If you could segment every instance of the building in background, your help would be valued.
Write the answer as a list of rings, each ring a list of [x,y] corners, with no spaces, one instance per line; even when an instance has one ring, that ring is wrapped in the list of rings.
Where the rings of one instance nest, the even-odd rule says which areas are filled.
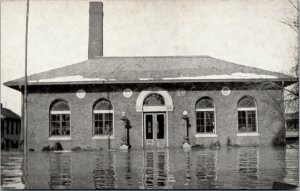
[[[298,79],[287,75],[232,63],[207,56],[176,56],[154,57],[103,57],[103,4],[99,2],[90,2],[88,60],[64,67],[33,75],[28,77],[28,148],[39,151],[48,146],[60,142],[65,150],[77,147],[92,148],[119,148],[124,138],[128,139],[133,148],[157,147],[179,147],[188,139],[192,144],[207,145],[218,142],[223,146],[230,140],[232,144],[245,145],[270,145],[275,140],[281,140],[285,138],[285,129],[283,87],[293,84]],[[23,93],[24,77],[4,83],[5,85]],[[132,128],[127,130],[124,126]]]
[[[21,117],[9,109],[7,108],[3,108],[1,102],[1,111],[0,109],[1,115],[0,114],[1,120],[1,150],[18,149],[21,142]]]
[[[299,112],[295,112],[293,113],[286,113],[285,117],[286,125],[286,138],[287,142],[297,142],[299,139]]]

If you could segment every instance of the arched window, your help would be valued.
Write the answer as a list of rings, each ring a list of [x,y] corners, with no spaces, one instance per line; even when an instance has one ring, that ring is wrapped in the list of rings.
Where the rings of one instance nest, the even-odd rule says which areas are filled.
[[[154,93],[153,93],[149,95],[144,99],[144,101],[143,105],[146,106],[164,106],[165,104],[165,102],[163,98],[160,94]]]
[[[69,106],[67,102],[63,100],[57,100],[53,102],[51,107],[50,108],[50,136],[70,136],[70,110]]]
[[[93,127],[94,125],[93,135],[113,135],[113,108],[111,103],[110,102],[110,101],[102,99],[94,104],[93,113]]]
[[[199,100],[196,105],[196,132],[199,133],[215,133],[215,108],[214,103],[212,99],[208,97],[204,97]]]
[[[255,100],[251,97],[250,96],[246,96],[239,100],[237,107],[238,113],[238,132],[240,133],[255,132],[257,131],[256,122],[256,113],[257,109]]]

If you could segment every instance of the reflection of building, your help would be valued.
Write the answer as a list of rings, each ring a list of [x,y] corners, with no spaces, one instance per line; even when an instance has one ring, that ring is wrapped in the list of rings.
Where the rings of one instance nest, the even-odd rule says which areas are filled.
[[[103,57],[103,6],[101,2],[91,2],[90,6],[89,29],[88,60],[61,68],[34,75],[28,77],[28,142],[29,149],[40,150],[45,146],[60,141],[65,150],[78,146],[82,147],[107,148],[110,142],[112,148],[118,148],[121,144],[124,131],[124,125],[120,119],[124,113],[132,126],[130,130],[130,143],[133,148],[154,147],[178,147],[182,145],[182,139],[186,133],[182,117],[183,111],[188,111],[191,127],[189,132],[194,144],[209,144],[218,140],[224,145],[228,136],[235,143],[243,145],[256,144],[271,144],[274,136],[284,125],[284,118],[280,115],[283,110],[281,85],[287,86],[295,82],[295,78],[282,74],[251,67],[235,64],[208,56],[150,57]],[[23,91],[24,78],[4,83],[9,87],[19,91]]]
[[[144,152],[144,158],[143,175],[142,186],[140,186],[140,188],[147,189],[169,189],[173,188],[173,185],[170,180],[172,179],[172,178],[169,173],[169,151],[167,150],[156,151],[154,150],[147,150],[145,151]]]
[[[51,153],[50,156],[50,170],[49,168],[50,179],[49,183],[50,189],[70,189],[72,184],[72,180],[71,161],[72,163],[71,154],[69,153]]]
[[[1,116],[1,149],[17,149],[19,146],[21,138],[21,118],[15,113],[9,109],[5,108],[2,107],[2,103],[1,105],[1,110],[0,108],[1,113],[0,118]]]
[[[217,163],[217,152],[215,151],[211,151],[213,152],[209,152],[201,153],[202,152],[197,153],[196,158],[195,175],[197,183],[197,188],[200,189],[213,189],[215,188],[215,184],[217,181],[217,170],[218,172]]]
[[[239,159],[239,169],[238,169],[240,181],[238,181],[239,187],[239,188],[243,188],[247,189],[252,188],[258,188],[259,176],[259,150],[255,149],[251,150],[245,150],[240,152]]]
[[[115,162],[115,153],[110,152],[103,154],[95,155],[94,160],[94,165],[93,176],[96,190],[97,189],[116,189],[116,181]]]

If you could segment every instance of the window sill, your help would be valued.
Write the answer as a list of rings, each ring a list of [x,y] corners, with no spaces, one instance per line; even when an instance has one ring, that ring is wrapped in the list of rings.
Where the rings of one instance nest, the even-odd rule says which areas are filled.
[[[71,136],[51,136],[53,137],[49,137],[49,140],[71,140]]]
[[[205,134],[195,134],[194,137],[218,137],[218,135],[214,133],[209,133]]]
[[[104,135],[100,136],[101,135],[95,135],[97,136],[93,136],[92,139],[108,139],[108,136],[110,140],[111,139],[114,139],[114,136],[110,136],[110,137],[108,135]]]
[[[52,152],[61,153],[69,153],[73,151],[71,150],[56,150],[58,151],[54,151]]]
[[[247,136],[259,136],[259,133],[255,132],[251,133],[238,133],[237,136],[242,136],[240,137]]]

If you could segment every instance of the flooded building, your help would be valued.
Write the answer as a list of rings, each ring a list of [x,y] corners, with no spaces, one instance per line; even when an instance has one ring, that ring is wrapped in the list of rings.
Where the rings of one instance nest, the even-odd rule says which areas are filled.
[[[21,139],[21,117],[9,109],[7,108],[3,108],[2,104],[1,102],[0,107],[1,127],[1,150],[13,149],[17,149],[19,146]]]
[[[199,144],[208,145],[218,142],[223,145],[229,141],[234,144],[245,145],[270,145],[279,136],[285,137],[285,128],[283,94],[283,87],[296,83],[296,78],[279,73],[264,70],[257,68],[236,64],[208,56],[176,56],[154,57],[103,57],[103,6],[101,2],[90,2],[88,60],[79,63],[29,76],[28,81],[28,145],[30,149],[41,150],[45,146],[60,142],[65,150],[77,147],[90,148],[119,148],[125,138],[133,148],[156,147],[180,147],[184,141],[188,141],[192,144]],[[24,78],[8,81],[5,85],[23,93],[24,87]]]

